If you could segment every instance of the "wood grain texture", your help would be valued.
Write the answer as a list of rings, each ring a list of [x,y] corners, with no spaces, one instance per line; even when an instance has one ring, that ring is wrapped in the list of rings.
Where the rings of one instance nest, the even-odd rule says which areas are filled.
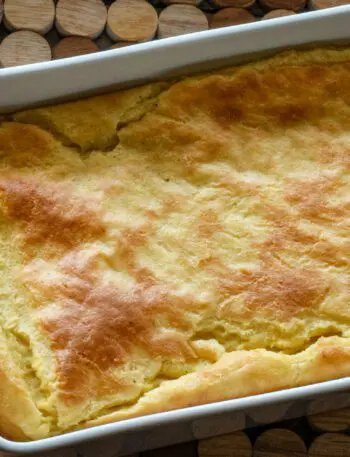
[[[350,0],[309,0],[309,1],[308,5],[309,9],[314,10],[324,9],[339,6],[348,5],[350,4]]]
[[[310,425],[317,430],[321,431],[336,432],[342,432],[350,429],[350,408],[345,408],[347,409],[342,409],[325,413],[322,413],[308,416],[308,420]]]
[[[282,9],[275,9],[277,10],[272,10],[265,14],[265,15],[261,18],[265,20],[268,19],[272,19],[287,16],[294,15],[297,13],[295,12],[290,10]]]
[[[107,9],[102,0],[59,0],[56,9],[56,25],[57,29],[61,35],[66,36],[73,35],[87,37],[93,39],[97,38],[102,33],[106,23],[107,17]]]
[[[253,453],[253,457],[306,457],[307,453],[306,445],[300,436],[299,436],[294,432],[288,429],[271,429],[262,433],[257,439],[254,445]]]
[[[230,434],[222,435],[217,437],[201,440],[198,444],[198,457],[252,457],[252,444],[247,436],[243,431]]]
[[[54,47],[53,52],[53,58],[57,59],[93,53],[98,51],[99,47],[90,39],[86,37],[71,36],[63,39]]]
[[[327,433],[322,435],[315,439],[309,449],[309,457],[350,457],[350,436],[344,434],[334,433]]]
[[[208,21],[206,15],[199,9],[193,6],[176,4],[169,6],[162,11],[159,17],[159,22],[158,37],[163,38],[201,31],[208,29]]]
[[[304,9],[306,5],[306,0],[260,0],[260,3],[265,10],[283,9],[290,10],[295,11],[293,12],[298,12]]]
[[[31,31],[18,31],[9,35],[1,42],[0,49],[0,65],[3,67],[9,67],[34,63],[50,60],[51,58],[51,49],[47,41],[41,35]]]
[[[108,11],[107,26],[107,33],[114,41],[124,41],[139,42],[151,40],[156,35],[158,24],[158,18],[157,13],[153,6],[144,0],[116,0],[110,7]]]
[[[226,8],[219,11],[212,16],[210,22],[210,27],[211,29],[224,27],[252,22],[254,22],[256,19],[251,13],[242,8]]]
[[[11,31],[21,30],[23,29],[33,31],[42,34],[46,34],[53,26],[55,15],[55,5],[53,0],[7,0],[4,4],[4,22],[7,28]]]
[[[255,2],[255,0],[211,0],[211,3],[216,7],[221,8],[234,7],[238,7],[247,8],[252,6]]]

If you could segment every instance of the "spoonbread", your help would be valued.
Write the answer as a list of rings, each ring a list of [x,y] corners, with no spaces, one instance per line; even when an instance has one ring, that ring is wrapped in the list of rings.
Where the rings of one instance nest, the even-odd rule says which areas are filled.
[[[171,82],[163,82],[65,104],[19,112],[0,120],[0,430],[3,436],[16,440],[34,440],[112,421],[311,384],[350,375],[349,261],[350,257],[350,48],[319,49],[306,51],[289,51],[267,60]]]

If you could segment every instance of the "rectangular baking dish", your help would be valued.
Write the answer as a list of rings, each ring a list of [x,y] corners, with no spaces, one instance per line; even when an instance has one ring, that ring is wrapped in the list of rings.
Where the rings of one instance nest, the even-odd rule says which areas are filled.
[[[40,105],[137,85],[145,82],[174,77],[248,61],[274,53],[280,49],[321,44],[334,45],[350,43],[350,5],[327,10],[287,17],[167,39],[99,53],[51,62],[0,70],[0,114],[31,106]],[[308,412],[311,403],[314,412],[350,406],[350,377],[337,380],[276,392],[146,416],[100,426],[38,441],[23,443],[13,442],[0,437],[0,451],[18,454],[33,453],[74,446],[86,456],[93,455],[97,440],[103,439],[103,448],[111,448],[111,455],[125,455],[148,449],[233,431],[263,423],[300,416]]]

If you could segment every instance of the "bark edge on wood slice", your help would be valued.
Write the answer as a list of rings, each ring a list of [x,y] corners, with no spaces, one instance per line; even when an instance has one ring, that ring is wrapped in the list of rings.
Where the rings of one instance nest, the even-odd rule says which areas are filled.
[[[158,38],[165,38],[190,33],[206,30],[208,29],[208,21],[206,15],[199,9],[191,5],[175,4],[167,7],[160,13],[159,20]]]
[[[307,0],[259,0],[259,2],[263,9],[268,10],[282,9],[289,10],[296,12],[302,11],[305,8]]]
[[[89,38],[85,37],[72,36],[64,38],[54,47],[53,52],[53,58],[58,59],[65,58],[75,56],[88,54],[93,53],[99,51],[99,47]]]
[[[210,0],[210,3],[214,6],[218,8],[224,8],[235,7],[248,8],[252,6],[255,2],[255,0]]]
[[[55,15],[55,5],[53,0],[6,0],[4,3],[4,23],[7,29],[11,31],[22,30],[28,30],[45,35],[53,26]]]
[[[1,24],[3,16],[4,9],[3,0],[0,0],[0,24]]]
[[[107,9],[102,0],[59,0],[56,7],[56,27],[59,33],[64,36],[80,36],[94,39],[101,35],[104,29],[107,19]]]
[[[242,8],[226,8],[221,10],[216,13],[211,17],[210,26],[211,29],[243,24],[253,22],[257,19],[249,12]]]
[[[31,31],[18,31],[7,36],[0,44],[0,65],[4,67],[9,67],[34,63],[51,60],[51,49],[46,39],[39,34]]]
[[[292,431],[288,429],[271,429],[262,433],[257,439],[254,445],[253,452],[253,457],[307,457],[307,451],[306,446],[302,438]]]
[[[350,5],[350,0],[309,0],[308,7],[308,8],[312,10],[316,10],[330,8],[338,6]]]
[[[334,433],[327,433],[320,436],[314,440],[309,449],[309,457],[350,457],[350,436],[344,434]]]
[[[111,39],[115,41],[120,41],[141,42],[150,40],[156,35],[158,24],[158,16],[156,11],[152,5],[145,0],[116,0],[110,7],[108,11],[107,24],[107,32]]]
[[[297,13],[293,11],[284,9],[275,9],[277,10],[272,10],[264,15],[262,18],[264,20],[272,19],[289,16],[294,15],[298,14]]]
[[[211,438],[200,440],[198,443],[198,457],[252,457],[252,445],[247,435],[243,432],[235,432],[237,433],[227,434]]]

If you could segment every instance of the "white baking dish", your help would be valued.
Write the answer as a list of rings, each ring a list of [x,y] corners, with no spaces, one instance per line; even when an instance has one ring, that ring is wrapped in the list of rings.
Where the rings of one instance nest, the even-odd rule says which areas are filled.
[[[26,107],[137,84],[147,81],[216,68],[256,58],[283,48],[314,44],[336,44],[350,41],[350,5],[327,10],[205,32],[103,52],[97,54],[32,65],[0,70],[0,113],[8,112]],[[58,447],[81,446],[84,441],[106,438],[114,456],[118,453],[125,455],[147,449],[236,430],[253,425],[258,413],[268,421],[275,417],[276,407],[284,412],[283,418],[295,417],[305,413],[308,402],[322,399],[320,410],[342,407],[350,404],[350,378],[338,380],[272,393],[200,406],[122,421],[34,442],[19,443],[0,438],[0,450],[17,454],[47,451]],[[83,454],[88,456],[93,447],[89,443]]]
[[[327,10],[286,17],[176,37],[93,54],[55,61],[5,69],[0,69],[0,112],[17,110],[28,106],[75,97],[86,94],[138,84],[146,81],[207,70],[253,58],[284,48],[311,43],[327,43],[350,39],[350,5]]]

